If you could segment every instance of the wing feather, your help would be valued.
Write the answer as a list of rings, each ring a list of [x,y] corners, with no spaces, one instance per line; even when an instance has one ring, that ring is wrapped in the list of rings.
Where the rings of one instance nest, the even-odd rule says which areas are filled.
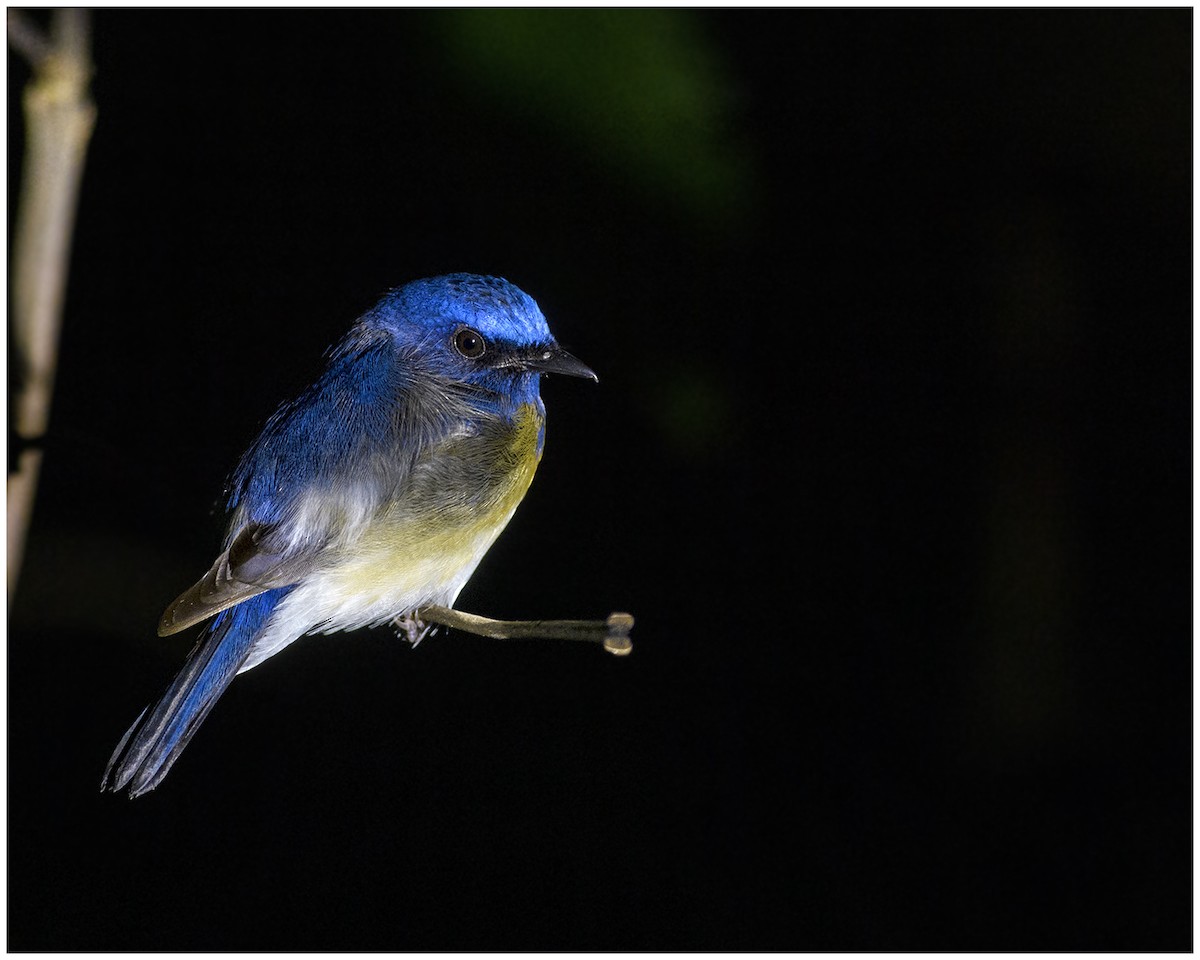
[[[158,626],[159,636],[172,635],[268,590],[293,584],[309,566],[317,550],[310,548],[289,555],[276,546],[281,538],[279,526],[249,522],[239,530],[227,549],[219,556],[205,576],[174,600],[166,609]]]
[[[157,628],[160,637],[177,633],[268,590],[295,584],[318,564],[326,550],[349,547],[380,506],[403,498],[415,461],[478,412],[478,397],[429,373],[414,379],[405,364],[396,364],[389,337],[364,335],[335,351],[328,370],[303,396],[279,408],[235,471],[228,506],[231,512],[228,544],[204,576],[168,605]]]

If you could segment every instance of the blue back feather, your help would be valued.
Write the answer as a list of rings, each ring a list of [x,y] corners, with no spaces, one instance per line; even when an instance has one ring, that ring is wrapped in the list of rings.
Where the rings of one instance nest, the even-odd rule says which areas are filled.
[[[312,486],[327,486],[345,471],[347,459],[366,445],[382,446],[393,440],[397,407],[402,401],[402,372],[394,361],[394,345],[385,336],[364,337],[354,331],[332,353],[329,365],[318,381],[275,413],[240,462],[231,480],[228,507],[231,511],[244,501],[250,519],[267,525],[282,520],[288,503]]]

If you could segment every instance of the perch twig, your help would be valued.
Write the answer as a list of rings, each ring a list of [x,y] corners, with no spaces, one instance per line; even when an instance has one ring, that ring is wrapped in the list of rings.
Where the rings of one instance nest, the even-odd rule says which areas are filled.
[[[633,647],[629,634],[634,624],[634,619],[629,613],[613,612],[606,620],[545,620],[511,621],[497,620],[439,606],[423,607],[418,614],[419,619],[425,623],[437,624],[488,638],[511,640],[546,639],[577,640],[602,644],[605,650],[617,656],[629,655]]]

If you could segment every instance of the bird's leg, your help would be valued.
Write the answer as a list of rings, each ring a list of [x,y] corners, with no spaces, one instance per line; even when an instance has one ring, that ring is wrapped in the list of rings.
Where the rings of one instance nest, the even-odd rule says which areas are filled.
[[[420,618],[420,610],[415,610],[395,618],[392,622],[401,636],[415,648],[434,628],[434,624],[426,622]]]
[[[430,606],[414,612],[413,617],[420,616],[425,623],[438,624],[484,637],[509,640],[526,639],[550,639],[579,640],[601,643],[606,651],[618,656],[624,656],[632,651],[632,643],[629,635],[635,620],[629,613],[613,613],[605,620],[588,621],[570,620],[502,621],[463,612],[440,606]]]

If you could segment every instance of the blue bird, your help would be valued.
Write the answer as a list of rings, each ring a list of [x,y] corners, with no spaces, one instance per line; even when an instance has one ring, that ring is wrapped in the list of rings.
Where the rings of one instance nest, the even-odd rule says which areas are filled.
[[[415,641],[425,630],[416,612],[431,605],[450,607],[525,495],[543,452],[545,410],[538,388],[543,372],[598,379],[590,369],[557,345],[535,301],[507,280],[466,273],[415,281],[391,291],[360,319],[330,354],[327,368],[314,384],[275,413],[242,458],[228,485],[228,528],[221,553],[205,576],[167,607],[157,630],[164,637],[213,618],[184,665],[158,702],[146,708],[122,738],[107,766],[101,789],[141,795],[159,784],[235,676],[262,663],[301,636],[401,622]]]

